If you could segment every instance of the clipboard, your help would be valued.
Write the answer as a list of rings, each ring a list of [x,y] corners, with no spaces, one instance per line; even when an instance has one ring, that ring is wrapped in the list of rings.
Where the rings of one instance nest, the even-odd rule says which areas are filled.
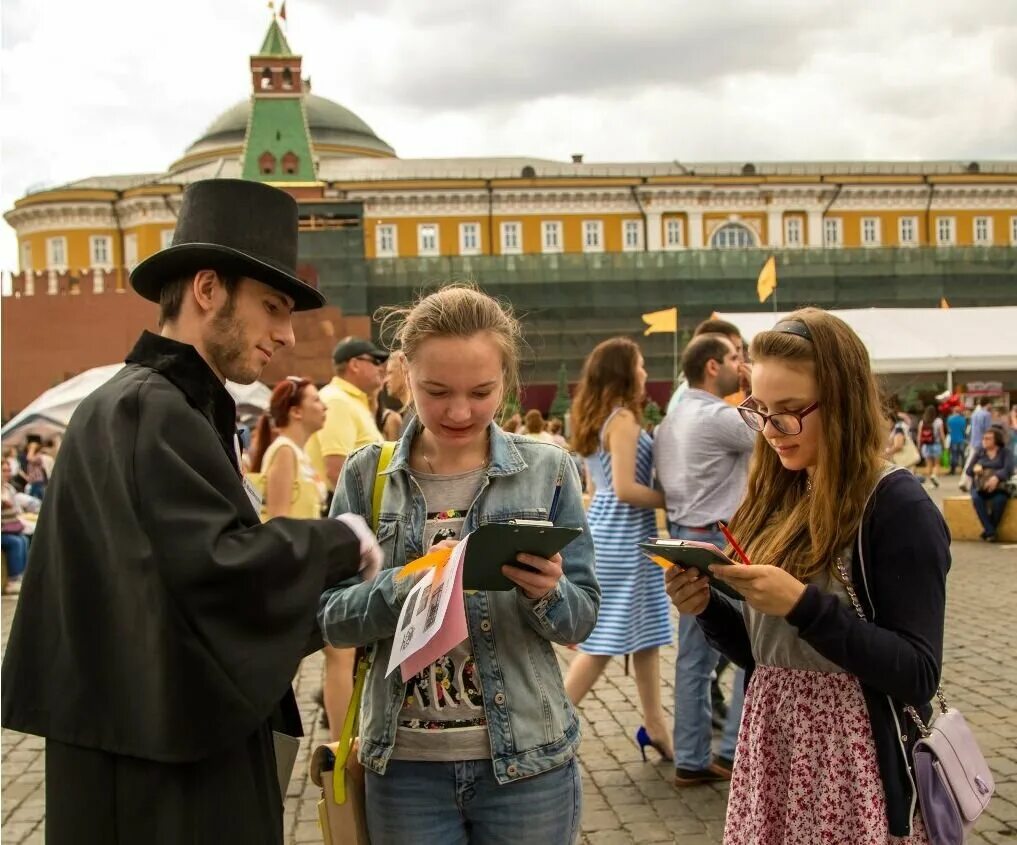
[[[564,548],[583,532],[582,528],[556,526],[550,522],[535,520],[511,520],[504,523],[484,523],[469,535],[463,569],[463,589],[478,591],[506,591],[517,587],[500,571],[503,565],[525,566],[516,560],[517,554],[524,553],[549,558]]]
[[[703,575],[710,579],[710,586],[732,599],[743,601],[744,597],[735,589],[726,583],[716,578],[709,570],[709,565],[742,565],[728,558],[721,550],[711,543],[697,541],[670,539],[655,539],[638,545],[648,555],[655,555],[663,558],[686,569],[695,568]]]

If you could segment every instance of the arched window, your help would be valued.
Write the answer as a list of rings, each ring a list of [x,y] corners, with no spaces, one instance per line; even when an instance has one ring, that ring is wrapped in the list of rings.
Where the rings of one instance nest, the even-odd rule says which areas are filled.
[[[749,248],[757,246],[756,240],[751,230],[744,225],[737,223],[728,223],[716,230],[712,236],[710,244],[712,248],[724,249],[729,248]]]
[[[271,152],[266,151],[258,158],[259,168],[262,175],[270,175],[274,173],[276,168],[276,158]]]
[[[273,77],[271,69],[265,68],[261,74],[260,83],[260,89],[264,91],[272,88]]]
[[[299,157],[290,150],[283,155],[281,161],[283,172],[287,174],[296,174],[299,167]]]
[[[293,86],[293,76],[291,71],[289,68],[285,68],[282,73],[281,83],[283,90],[292,90]]]

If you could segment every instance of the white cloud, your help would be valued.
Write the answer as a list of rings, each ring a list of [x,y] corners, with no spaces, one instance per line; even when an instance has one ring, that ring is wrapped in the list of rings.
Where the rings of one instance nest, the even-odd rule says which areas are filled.
[[[1017,5],[991,0],[904,0],[890,4],[833,0],[725,0],[673,3],[645,0],[504,0],[482,3],[453,0],[377,0],[336,4],[327,0],[290,0],[288,36],[318,94],[350,107],[402,156],[527,155],[561,159],[582,151],[588,160],[958,159],[1017,158]],[[162,171],[224,110],[249,92],[247,57],[261,44],[268,12],[243,0],[181,0],[170,6],[114,0],[92,5],[63,0],[5,0],[2,23],[0,206],[5,210],[32,185],[60,183],[101,174]],[[0,268],[17,265],[13,232],[4,225],[0,234]]]

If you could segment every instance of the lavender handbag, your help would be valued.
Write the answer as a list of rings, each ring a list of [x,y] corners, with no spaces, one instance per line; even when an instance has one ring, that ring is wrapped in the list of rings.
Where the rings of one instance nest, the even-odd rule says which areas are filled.
[[[942,688],[936,691],[941,713],[927,726],[913,706],[906,707],[906,712],[918,727],[921,735],[913,750],[914,771],[921,814],[932,845],[962,845],[978,817],[984,811],[994,791],[994,779],[974,736],[960,711],[948,707]],[[859,617],[866,619],[846,566],[838,557],[837,566],[846,590]]]

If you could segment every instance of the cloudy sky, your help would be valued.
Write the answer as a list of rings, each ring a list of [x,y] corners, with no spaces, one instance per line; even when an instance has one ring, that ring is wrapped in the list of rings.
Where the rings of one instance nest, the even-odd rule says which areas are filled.
[[[287,0],[288,37],[317,93],[350,107],[403,157],[525,155],[567,160],[571,153],[584,153],[587,161],[866,159],[1017,159],[1017,3],[1012,0],[765,0],[369,0]],[[96,175],[162,171],[227,107],[249,94],[247,58],[260,44],[271,14],[261,0],[176,0],[172,4],[117,0],[3,0],[0,94],[0,206],[5,211],[28,189]],[[17,262],[13,230],[0,222],[0,268],[13,269]]]

